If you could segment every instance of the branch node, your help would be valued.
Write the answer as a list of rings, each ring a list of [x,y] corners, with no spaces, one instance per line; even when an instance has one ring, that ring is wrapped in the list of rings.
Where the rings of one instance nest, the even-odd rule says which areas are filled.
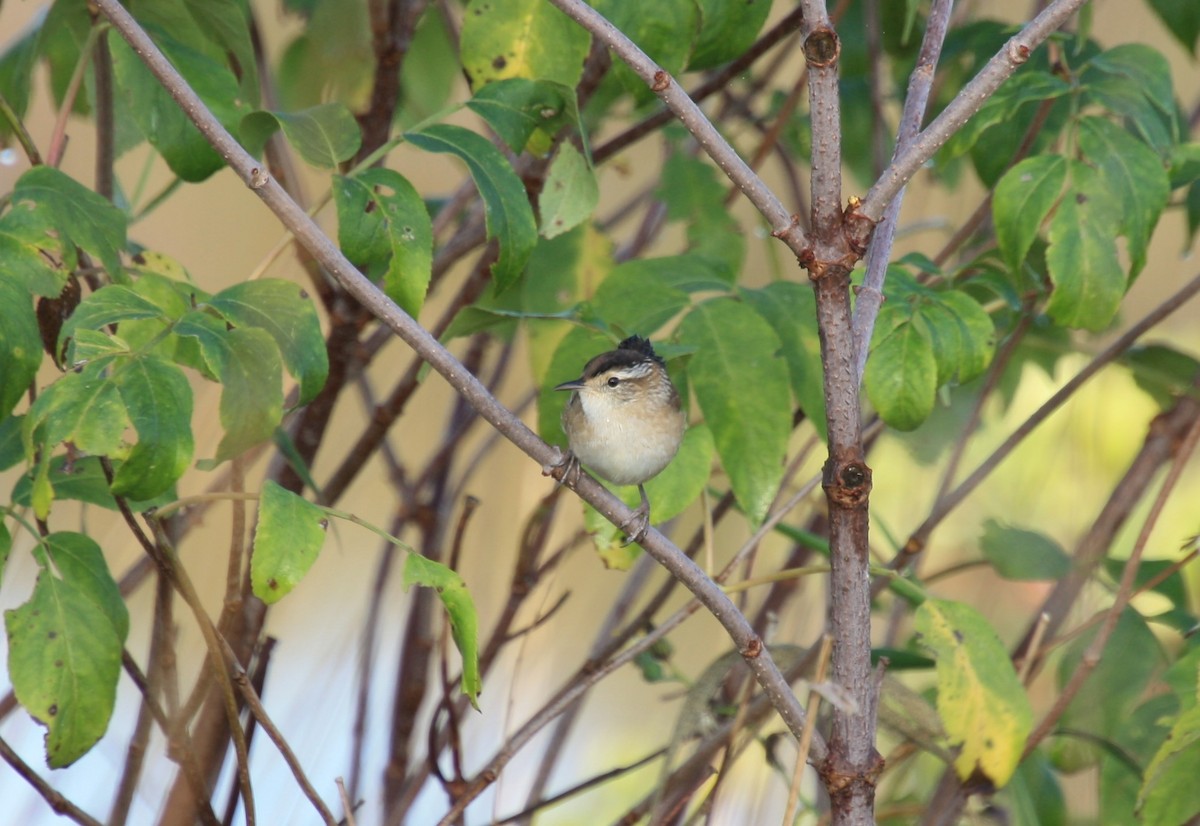
[[[808,35],[804,43],[804,51],[806,62],[810,69],[828,68],[836,64],[840,54],[840,40],[833,28],[823,27],[816,29]]]
[[[653,82],[650,88],[656,93],[660,93],[667,90],[670,85],[670,75],[662,69],[655,71]]]
[[[862,212],[863,200],[853,195],[849,200],[846,208],[843,213],[843,234],[850,249],[860,257],[865,255],[876,224],[876,222]]]
[[[831,503],[850,510],[866,506],[872,487],[872,475],[870,467],[861,461],[855,460],[840,463],[832,457],[826,464],[823,476],[823,487]]]
[[[741,656],[747,660],[755,659],[760,656],[763,650],[763,644],[761,638],[756,635],[750,639],[746,645],[740,652]]]
[[[1029,58],[1031,51],[1027,44],[1015,42],[1010,42],[1008,51],[1009,57],[1013,64],[1019,65],[1025,63]]]
[[[248,182],[248,186],[253,190],[258,190],[265,186],[270,181],[270,175],[264,170],[258,167],[255,167],[250,170],[250,174]]]

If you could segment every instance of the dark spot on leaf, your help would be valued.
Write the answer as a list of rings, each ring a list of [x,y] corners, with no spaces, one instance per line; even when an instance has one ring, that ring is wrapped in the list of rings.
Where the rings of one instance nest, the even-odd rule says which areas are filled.
[[[953,633],[956,641],[961,644],[964,640],[964,635],[959,630],[955,629]]]
[[[364,208],[364,213],[368,214],[372,213],[376,207],[376,203],[373,201],[368,201]]]
[[[492,68],[498,71],[502,70],[506,67],[507,63],[506,59],[502,56],[498,56],[492,60]]]
[[[64,663],[61,659],[54,661],[54,667],[59,668],[63,667]]]
[[[1087,196],[1082,193],[1077,193],[1075,199],[1077,204],[1081,205],[1086,204],[1088,200]]]
[[[57,638],[57,632],[52,630],[48,634],[48,639],[52,640]]]
[[[270,578],[267,584],[269,589],[274,590],[278,589],[278,583],[274,578]]]
[[[57,715],[58,708],[57,704],[52,704],[48,709],[48,714],[53,717]]]
[[[144,265],[146,263],[146,259],[142,253],[137,253],[132,258],[133,262],[140,265]]]

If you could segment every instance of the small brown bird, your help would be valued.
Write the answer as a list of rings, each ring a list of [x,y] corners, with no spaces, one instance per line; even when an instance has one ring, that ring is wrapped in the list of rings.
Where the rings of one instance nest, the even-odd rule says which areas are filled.
[[[626,544],[641,541],[649,527],[649,503],[643,484],[658,474],[670,463],[680,446],[686,425],[679,395],[667,372],[664,360],[656,354],[649,340],[635,335],[623,340],[616,349],[596,356],[588,362],[579,378],[559,384],[554,389],[573,391],[562,415],[562,426],[568,438],[569,454],[555,467],[568,466],[562,478],[578,472],[580,462],[609,482],[620,485],[638,485],[642,504],[630,519],[620,526],[627,534]]]

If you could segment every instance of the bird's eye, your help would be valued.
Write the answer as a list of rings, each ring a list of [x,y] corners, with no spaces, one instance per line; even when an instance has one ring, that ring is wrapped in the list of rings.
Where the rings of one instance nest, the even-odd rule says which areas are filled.
[[[609,387],[616,387],[620,384],[620,380],[618,377],[614,376],[608,379],[607,383]]]

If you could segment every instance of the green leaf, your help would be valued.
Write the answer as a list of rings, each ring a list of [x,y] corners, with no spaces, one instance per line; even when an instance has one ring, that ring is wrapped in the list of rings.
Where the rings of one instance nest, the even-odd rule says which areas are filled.
[[[1196,779],[1200,772],[1200,703],[1178,715],[1168,737],[1146,768],[1143,784],[1138,797],[1138,806],[1141,822],[1147,826],[1168,826],[1186,822],[1197,814],[1196,791]]]
[[[6,278],[0,278],[0,351],[3,355],[3,367],[0,371],[0,416],[7,416],[28,390],[41,364],[43,350],[34,309],[28,293],[19,286]]]
[[[101,288],[82,301],[64,324],[59,334],[59,346],[67,342],[67,364],[73,364],[81,358],[72,339],[76,330],[88,330],[99,331],[108,326],[131,320],[159,318],[165,315],[159,306],[143,297],[132,288],[116,283]]]
[[[229,54],[239,74],[241,96],[252,104],[258,102],[259,84],[255,51],[250,32],[247,8],[240,0],[184,0],[187,10],[207,39],[219,46],[221,52]]]
[[[755,41],[771,9],[771,0],[696,0],[700,13],[700,25],[699,36],[688,64],[689,71],[711,68],[727,62],[743,54]]]
[[[1059,775],[1043,753],[1035,751],[1021,762],[999,801],[1011,818],[1010,822],[1024,826],[1069,826],[1068,811]]]
[[[87,535],[73,532],[56,532],[45,537],[44,547],[62,579],[72,584],[89,597],[103,612],[119,637],[123,640],[127,637],[129,629],[128,612],[117,585],[108,568],[99,545]]]
[[[671,256],[662,258],[630,260],[614,267],[597,289],[592,299],[592,309],[599,318],[616,329],[618,339],[630,334],[650,336],[689,304],[689,294],[678,285],[679,276],[688,266],[687,256]]]
[[[828,440],[819,333],[817,328],[813,290],[810,286],[788,281],[777,281],[759,290],[742,290],[740,294],[746,302],[767,320],[781,340],[794,395],[805,414],[823,440]]]
[[[477,614],[473,600],[461,576],[447,567],[411,551],[406,557],[403,582],[405,588],[415,585],[434,588],[448,615],[453,639],[462,659],[462,690],[467,696],[474,708],[479,709],[478,700],[482,685],[478,659]]]
[[[1168,176],[1161,158],[1147,146],[1107,119],[1090,117],[1079,120],[1079,145],[1084,154],[1098,170],[1103,183],[1122,206],[1120,231],[1128,239],[1131,262],[1130,277],[1135,277],[1145,266],[1149,238],[1170,195]]]
[[[400,78],[402,106],[396,114],[396,124],[406,130],[434,116],[446,106],[462,77],[456,39],[451,36],[445,16],[441,14],[424,14],[419,22],[404,60],[404,69]]]
[[[1016,111],[1025,104],[1058,98],[1070,92],[1072,87],[1061,78],[1047,71],[1027,67],[1018,73],[1001,87],[964,126],[951,137],[942,151],[945,157],[956,157],[972,149],[985,131],[1010,119]]]
[[[374,62],[363,58],[373,53],[368,7],[366,3],[348,3],[343,0],[316,0],[306,30],[288,45],[280,60],[278,80],[283,108],[291,110],[334,100],[342,103],[353,111],[364,111],[369,107],[373,84]],[[406,61],[404,76],[410,75]]]
[[[937,660],[937,708],[952,747],[958,751],[954,764],[959,779],[966,780],[978,771],[996,787],[1005,786],[1018,765],[1026,740],[1032,728],[1032,709],[1005,648],[988,622],[970,606],[952,601],[928,599],[917,609],[914,625],[923,645],[933,652]]]
[[[539,130],[550,136],[565,125],[578,123],[578,112],[573,88],[550,81],[531,80],[523,77],[514,77],[490,83],[477,90],[465,106],[485,119],[488,123],[514,152],[521,152]]]
[[[537,242],[537,228],[523,185],[499,150],[483,137],[460,127],[447,124],[435,124],[420,132],[408,133],[406,139],[421,150],[456,155],[466,163],[484,203],[488,238],[499,242],[499,256],[491,271],[501,291],[517,280]]]
[[[424,301],[432,271],[432,224],[423,200],[410,183],[397,172],[386,169],[368,169],[352,177],[334,176],[333,189],[338,214],[339,244],[350,261],[373,277],[383,274],[385,292],[411,317],[418,317]]]
[[[918,329],[921,335],[927,339],[932,349],[936,366],[936,383],[939,387],[954,381],[964,354],[962,331],[954,314],[946,305],[934,300],[928,300],[915,303],[912,319],[912,326]]]
[[[290,282],[273,279],[264,279],[234,285],[213,296],[208,303],[234,327],[257,327],[267,332],[276,342],[288,372],[299,382],[300,396],[298,404],[303,405],[311,401],[323,386],[329,370],[327,351],[315,310],[303,289]]]
[[[36,470],[45,474],[45,480],[52,489],[52,500],[76,501],[98,506],[116,512],[119,507],[109,488],[109,483],[98,456],[83,456],[59,455],[38,466]],[[14,504],[29,507],[33,506],[35,478],[27,474],[19,478],[13,489],[12,500]],[[139,512],[166,504],[175,498],[172,491],[168,491],[150,500],[128,500],[127,504],[132,511]],[[115,474],[123,462],[110,460]]]
[[[631,39],[664,70],[673,76],[682,73],[699,34],[700,13],[694,0],[658,0],[651,4],[618,0],[598,0],[592,5],[617,28]],[[653,94],[646,84],[623,62],[615,61],[611,71],[624,87],[633,93],[636,99],[643,102],[653,99]]]
[[[590,44],[588,33],[556,8],[542,0],[471,0],[464,14],[459,44],[462,65],[473,87],[477,89],[486,84],[512,77],[553,80],[573,89],[579,81]]]
[[[8,101],[17,118],[24,118],[27,112],[32,84],[32,73],[39,57],[41,28],[34,26],[9,45],[0,58],[0,94]],[[12,123],[5,119],[0,124],[0,145],[9,146],[12,141]]]
[[[1132,82],[1150,102],[1164,114],[1173,115],[1176,105],[1170,65],[1164,54],[1159,50],[1147,45],[1138,43],[1127,43],[1116,46],[1097,55],[1089,61],[1089,67],[1114,75],[1123,76]]]
[[[197,339],[203,357],[212,373],[219,377],[222,388],[219,412],[221,423],[225,432],[213,461],[204,463],[204,467],[213,466],[271,438],[281,421],[283,413],[282,369],[278,344],[266,331],[255,327],[228,328],[219,320],[201,311],[194,311],[187,316],[175,327],[178,335]]]
[[[322,509],[268,479],[260,492],[259,520],[255,531],[253,553],[251,560],[251,583],[254,594],[265,603],[272,604],[286,596],[303,578],[316,560],[324,541],[327,527],[327,516]]]
[[[585,158],[570,142],[562,144],[551,164],[547,178],[539,199],[539,210],[541,217],[541,235],[546,238],[553,238],[566,232],[590,218],[599,201],[599,190],[594,172]]]
[[[1026,158],[1011,168],[996,185],[992,206],[997,242],[1010,270],[1015,273],[1020,271],[1022,263],[1037,236],[1043,221],[1057,201],[1066,179],[1067,162],[1061,155],[1053,154]]]
[[[1116,736],[1125,728],[1130,713],[1150,682],[1163,666],[1165,658],[1159,642],[1142,617],[1133,609],[1127,608],[1120,616],[1096,667],[1073,700],[1061,720],[1061,726],[1106,738]],[[1095,637],[1096,629],[1092,628],[1075,639],[1067,646],[1057,670],[1057,683],[1059,687],[1066,685],[1080,665]]]
[[[1169,184],[1172,190],[1192,183],[1200,179],[1200,141],[1193,141],[1177,144],[1172,150],[1170,158],[1169,179]]]
[[[965,383],[981,374],[990,366],[995,350],[995,326],[991,317],[979,303],[964,292],[957,290],[947,290],[936,294],[936,300],[951,311],[959,327],[960,357],[956,370],[956,378],[959,383]]]
[[[32,210],[9,210],[0,219],[0,260],[4,260],[4,280],[14,287],[20,287],[31,293],[51,298],[59,296],[67,282],[70,267],[66,266],[62,240],[46,223],[45,218]]]
[[[128,617],[116,585],[108,571],[98,545],[82,534],[60,533],[47,536],[43,544],[59,576],[45,566],[37,579],[30,601],[4,614],[9,644],[8,667],[16,697],[29,713],[47,728],[46,743],[47,763],[53,768],[67,767],[88,751],[105,732],[113,709],[123,643],[128,630]]]
[[[1163,55],[1155,50],[1141,44],[1125,44],[1095,56],[1084,64],[1079,74],[1082,106],[1095,104],[1127,119],[1128,125],[1143,136],[1144,140],[1165,157],[1180,138],[1180,125],[1177,119],[1169,65]]]
[[[28,219],[39,227],[52,248],[61,248],[67,259],[67,267],[72,270],[77,264],[73,247],[78,246],[101,261],[111,277],[117,279],[123,276],[119,254],[125,243],[126,221],[124,214],[105,199],[58,170],[47,166],[38,166],[27,171],[17,181],[12,190],[12,211],[24,209],[33,213]],[[33,240],[26,234],[26,240]]]
[[[282,368],[278,346],[266,331],[254,328],[235,328],[226,335],[227,352],[220,375],[222,386],[220,405],[220,419],[225,432],[215,458],[217,462],[239,455],[247,449],[270,439],[283,417]]]
[[[724,267],[726,280],[732,284],[740,271],[745,253],[744,234],[726,206],[727,182],[723,182],[712,165],[680,151],[675,151],[668,158],[664,166],[660,185],[656,194],[666,202],[668,219],[686,222],[688,230],[688,248],[690,253],[710,258]]]
[[[7,415],[0,419],[0,473],[14,466],[24,458],[25,454],[21,436],[23,425],[26,417],[22,415]]]
[[[329,169],[353,157],[360,147],[362,138],[358,124],[348,109],[341,103],[325,103],[292,113],[262,110],[249,113],[240,121],[240,132],[249,151],[258,156],[271,136],[281,128],[290,146],[294,147],[306,162],[315,167]]]
[[[1134,380],[1138,387],[1151,396],[1159,407],[1164,411],[1174,406],[1180,397],[1189,394],[1195,396],[1197,392],[1193,383],[1200,374],[1200,361],[1193,357],[1168,346],[1154,344],[1131,348],[1121,359],[1131,369]]]
[[[1003,525],[993,520],[987,520],[984,524],[984,533],[980,540],[980,548],[997,573],[1005,579],[1024,581],[1055,580],[1067,574],[1070,569],[1070,560],[1058,544],[1041,533]]]
[[[135,358],[115,371],[112,376],[139,439],[114,477],[112,492],[116,495],[138,500],[152,499],[166,491],[180,478],[191,460],[194,446],[191,427],[192,395],[190,386],[179,368],[157,357]]]
[[[130,423],[116,383],[110,379],[101,365],[91,365],[83,371],[64,374],[41,394],[32,406],[26,421],[32,447],[34,431],[41,437],[37,440],[45,450],[65,441],[71,441],[80,452],[100,456],[111,456],[122,452],[122,436]]]
[[[1073,163],[1071,184],[1050,223],[1049,236],[1050,245],[1046,253],[1046,262],[1054,288],[1046,307],[1047,314],[1058,324],[1095,331],[1105,329],[1115,316],[1126,289],[1126,279],[1118,260],[1115,239],[1117,227],[1111,196],[1096,185],[1095,172],[1079,163]]]
[[[115,81],[127,104],[126,110],[141,132],[178,177],[187,182],[201,182],[224,166],[224,160],[211,146],[175,101],[123,39],[114,37],[110,39]],[[236,135],[242,106],[240,86],[228,66],[158,30],[152,30],[156,43],[205,104],[225,127]]]
[[[900,430],[912,430],[919,426],[932,412],[936,398],[938,367],[931,342],[927,334],[905,317],[908,311],[903,308],[894,311],[886,304],[877,321],[874,341],[864,375],[864,384],[869,400],[886,423]]]
[[[1190,0],[1149,0],[1150,7],[1159,15],[1168,31],[1190,52],[1195,56],[1197,51],[1197,43],[1200,38],[1200,6]]]
[[[753,525],[763,520],[783,478],[785,452],[792,427],[787,367],[779,356],[782,344],[766,320],[744,304],[728,299],[714,299],[697,306],[684,318],[679,331],[680,342],[697,347],[687,366],[687,375],[708,425],[737,500]]]

